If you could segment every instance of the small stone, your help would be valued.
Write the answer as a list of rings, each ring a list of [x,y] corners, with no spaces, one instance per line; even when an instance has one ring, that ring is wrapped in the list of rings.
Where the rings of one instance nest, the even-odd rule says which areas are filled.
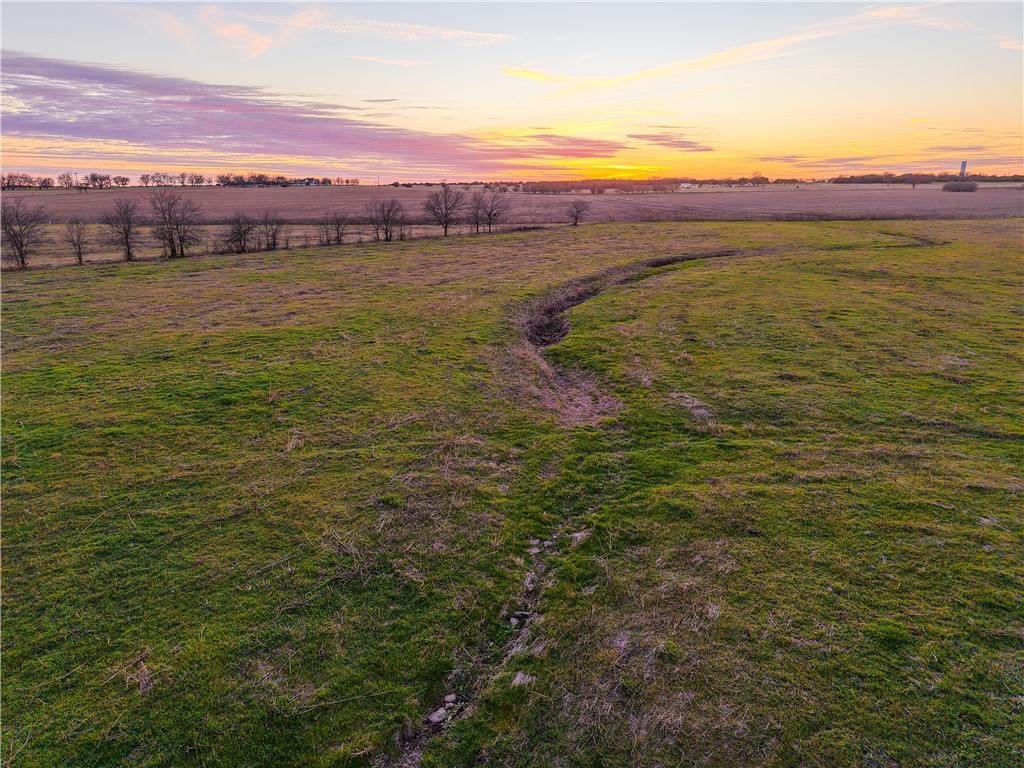
[[[535,546],[539,544],[540,544],[540,540],[538,539],[533,538],[528,540],[528,543]]]
[[[447,704],[453,704],[457,702],[457,694],[449,694],[445,696],[444,701]]]
[[[440,707],[428,716],[428,721],[432,724],[437,724],[443,722],[447,718],[448,714],[447,710],[443,707]]]
[[[535,546],[532,546],[527,550],[530,555],[534,555],[539,554],[540,550],[541,551],[539,547]]]
[[[521,619],[527,619],[533,615],[530,611],[526,611],[520,610],[513,613],[514,616]]]
[[[543,546],[546,547],[550,547],[552,546],[552,542],[549,540],[547,540],[543,542]]]
[[[517,628],[520,622],[518,618],[514,617],[513,616],[510,620],[511,627],[512,626]]]

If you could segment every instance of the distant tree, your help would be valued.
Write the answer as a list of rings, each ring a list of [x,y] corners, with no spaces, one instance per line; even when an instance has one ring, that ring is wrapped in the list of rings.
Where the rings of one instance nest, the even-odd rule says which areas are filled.
[[[476,234],[480,233],[482,227],[485,222],[485,190],[477,188],[473,191],[469,197],[466,207],[466,221],[473,227]]]
[[[163,247],[165,257],[170,258],[186,257],[190,249],[202,242],[202,211],[196,203],[167,188],[157,190],[150,194],[149,200],[154,216],[154,234]]]
[[[590,202],[580,199],[576,199],[567,207],[567,214],[573,226],[577,226],[588,212],[590,208]]]
[[[404,230],[405,218],[405,209],[398,200],[393,198],[388,200],[373,198],[365,204],[364,211],[367,221],[374,230],[374,240],[391,241],[400,230]]]
[[[80,218],[73,218],[65,221],[60,234],[61,239],[71,248],[76,260],[79,265],[83,264],[84,258],[84,252],[87,239],[87,226],[84,220]]]
[[[258,242],[254,243],[256,239],[256,222],[242,211],[236,210],[228,219],[227,223],[228,227],[225,236],[225,243],[227,250],[234,253],[243,254],[254,249],[254,244],[258,249]]]
[[[349,216],[340,212],[334,212],[331,216],[330,224],[335,244],[339,245],[343,244],[345,234],[350,222]]]
[[[17,269],[27,268],[27,258],[42,239],[42,225],[47,217],[45,211],[39,207],[31,207],[22,199],[5,199],[0,206],[0,229],[3,235],[3,244],[6,248],[5,256],[12,261]]]
[[[67,172],[58,174],[57,181],[60,186],[66,189],[72,189],[75,185],[75,180],[71,172]]]
[[[112,177],[108,174],[103,174],[92,172],[86,176],[85,183],[88,185],[97,189],[105,189],[110,187],[112,183]]]
[[[0,175],[0,189],[11,190],[18,188],[30,188],[36,186],[37,182],[31,175],[17,172],[12,172]]]
[[[113,184],[119,187],[124,188],[128,186],[131,180],[127,177],[122,175],[117,175],[119,176],[114,176],[112,180]]]
[[[768,178],[766,177],[758,171],[755,171],[750,178],[750,182],[756,186],[760,186],[768,183]]]
[[[429,222],[442,227],[444,236],[448,235],[449,228],[458,222],[458,218],[466,204],[466,197],[463,191],[455,189],[447,184],[442,184],[440,191],[428,193],[423,209]]]
[[[483,213],[488,232],[492,232],[492,226],[499,223],[506,218],[511,209],[511,201],[503,189],[491,189],[486,192],[484,196],[484,206]]]
[[[257,247],[269,251],[277,250],[286,230],[286,224],[279,214],[275,211],[267,209],[261,212],[257,220]]]
[[[141,186],[146,187],[150,185],[152,178],[150,174],[144,173],[139,176],[139,181]]]
[[[54,179],[50,177],[41,177],[38,181],[39,188],[44,189],[52,189],[55,185]]]
[[[324,213],[318,221],[318,232],[319,242],[324,245],[334,244],[339,245],[343,243],[345,232],[349,224],[349,216],[336,211]]]
[[[118,245],[124,254],[125,260],[130,262],[134,260],[135,250],[139,241],[144,220],[138,210],[138,202],[123,198],[116,201],[114,210],[106,213],[100,218],[101,223],[107,227],[114,243]]]

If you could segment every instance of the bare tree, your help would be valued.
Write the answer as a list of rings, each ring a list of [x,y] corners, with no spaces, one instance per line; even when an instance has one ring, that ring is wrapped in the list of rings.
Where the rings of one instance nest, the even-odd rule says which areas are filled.
[[[130,178],[122,175],[117,175],[112,178],[113,184],[119,187],[123,188],[128,186],[130,182]]]
[[[26,269],[28,256],[42,238],[41,226],[46,218],[46,212],[40,207],[29,207],[23,199],[8,200],[3,201],[0,211],[0,223],[7,257],[12,260],[18,269]]]
[[[57,180],[60,185],[61,186],[66,189],[72,189],[75,185],[75,181],[71,172],[65,172],[58,175]]]
[[[482,226],[486,220],[485,210],[486,210],[485,190],[478,188],[472,192],[469,198],[467,208],[467,220],[474,228],[475,233],[479,234]]]
[[[486,223],[488,233],[492,232],[492,226],[499,223],[506,218],[511,208],[511,200],[505,192],[497,189],[492,189],[485,194],[484,201],[484,219]]]
[[[580,199],[576,199],[568,206],[567,213],[569,219],[573,226],[577,226],[590,209],[590,202]]]
[[[101,223],[109,229],[112,239],[122,249],[126,261],[134,261],[135,249],[138,244],[144,222],[143,218],[138,211],[138,201],[123,199],[116,200],[114,210],[106,213],[100,219]]]
[[[345,233],[349,225],[349,215],[336,212],[332,215],[331,224],[333,232],[335,244],[339,245],[343,244]]]
[[[111,176],[108,174],[101,174],[96,172],[92,172],[85,177],[85,183],[97,189],[104,189],[110,187],[112,182]]]
[[[225,235],[225,245],[230,252],[242,254],[248,252],[253,249],[255,236],[256,224],[244,211],[237,210],[227,219],[228,229]],[[258,249],[258,242],[254,244]]]
[[[257,247],[270,251],[277,250],[286,230],[285,222],[277,212],[267,209],[259,215],[256,223],[258,228],[257,237]]]
[[[87,237],[87,226],[84,220],[80,218],[73,218],[65,221],[60,234],[61,238],[72,250],[79,265],[83,264],[84,258],[84,253]]]
[[[428,221],[442,227],[444,236],[448,236],[448,231],[451,226],[457,223],[459,215],[465,206],[466,200],[464,192],[453,188],[447,184],[442,184],[440,191],[432,192],[428,194],[423,207]]]
[[[150,193],[149,202],[154,214],[154,234],[163,247],[165,257],[170,258],[186,257],[189,249],[202,242],[202,211],[194,201],[187,199],[167,188],[162,188]]]
[[[368,222],[374,231],[374,240],[391,241],[401,230],[404,234],[405,214],[404,208],[398,200],[393,198],[388,200],[375,198],[368,201],[363,208]]]
[[[349,225],[349,216],[336,211],[324,213],[318,222],[318,232],[319,240],[322,245],[326,245],[335,244],[339,245],[343,243],[345,233]]]

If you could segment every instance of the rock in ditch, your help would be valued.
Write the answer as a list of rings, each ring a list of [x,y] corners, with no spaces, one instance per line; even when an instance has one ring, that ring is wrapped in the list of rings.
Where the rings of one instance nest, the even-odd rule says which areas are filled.
[[[446,705],[453,704],[457,702],[457,694],[449,694],[445,696],[444,701]]]
[[[447,717],[448,713],[446,707],[440,707],[428,716],[428,722],[435,725],[444,721]]]

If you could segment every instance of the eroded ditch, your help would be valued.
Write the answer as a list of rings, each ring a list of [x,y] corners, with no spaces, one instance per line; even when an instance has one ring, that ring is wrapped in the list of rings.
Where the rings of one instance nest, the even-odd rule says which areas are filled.
[[[581,373],[550,364],[543,356],[543,350],[563,340],[571,330],[566,314],[571,309],[597,297],[608,289],[654,276],[662,268],[690,261],[735,256],[758,256],[778,252],[775,248],[741,250],[731,248],[651,258],[612,268],[572,281],[526,303],[514,318],[519,337],[517,346],[509,349],[517,385],[530,387],[542,406],[558,411],[562,426],[593,422],[618,411],[617,401],[611,396],[600,392],[597,382]],[[553,563],[562,548],[575,546],[589,535],[588,530],[572,531],[571,521],[565,521],[545,540],[530,539],[527,550],[529,563],[515,603],[507,607],[501,616],[515,631],[485,672],[472,683],[472,691],[462,699],[449,694],[432,708],[416,732],[403,741],[400,755],[377,764],[402,768],[416,768],[421,765],[423,752],[430,740],[452,724],[470,716],[476,711],[478,698],[494,684],[516,656],[532,649],[534,629],[543,620],[542,595],[550,580]],[[908,240],[903,246],[936,247],[947,243],[918,235],[881,231],[877,233]],[[511,681],[512,686],[529,685],[534,679],[520,671]]]

